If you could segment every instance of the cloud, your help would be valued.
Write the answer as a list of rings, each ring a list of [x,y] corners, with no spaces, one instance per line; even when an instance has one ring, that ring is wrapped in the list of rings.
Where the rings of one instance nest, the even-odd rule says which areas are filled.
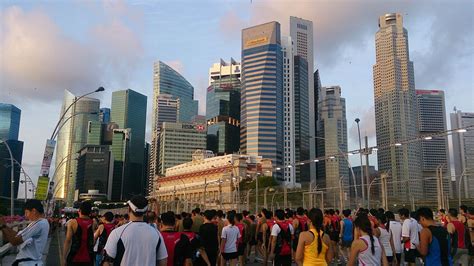
[[[87,92],[107,82],[107,76],[111,75],[120,82],[126,83],[130,77],[133,68],[140,58],[142,49],[138,35],[124,22],[116,15],[108,15],[103,20],[86,30],[86,36],[80,40],[71,37],[50,17],[44,11],[37,9],[26,11],[16,5],[5,9],[0,19],[3,32],[0,36],[1,61],[0,66],[1,88],[0,97],[14,103],[24,99],[31,100],[48,101],[60,99],[64,89],[70,89],[77,93]],[[111,14],[117,14],[117,11],[110,11]]]

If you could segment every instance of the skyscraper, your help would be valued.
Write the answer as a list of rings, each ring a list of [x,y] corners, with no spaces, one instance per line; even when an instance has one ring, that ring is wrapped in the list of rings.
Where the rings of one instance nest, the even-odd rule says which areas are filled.
[[[283,57],[281,44],[280,25],[277,21],[263,24],[248,28],[242,30],[242,82],[241,105],[241,131],[240,143],[242,154],[257,155],[272,160],[273,165],[281,168],[283,160],[283,110]],[[276,172],[276,178],[282,180],[282,173]]]
[[[175,70],[161,61],[154,62],[153,91],[152,132],[152,139],[150,151],[148,182],[153,185],[155,177],[158,173],[157,165],[159,160],[159,138],[162,122],[190,122],[193,116],[198,115],[198,101],[194,100],[194,88],[184,77]],[[174,111],[176,107],[177,120],[174,120]]]
[[[314,93],[314,78],[313,74],[314,70],[313,39],[313,22],[308,20],[291,16],[290,19],[290,35],[294,44],[294,55],[299,57],[298,65],[294,65],[299,69],[300,76],[305,73],[306,75],[307,82],[303,82],[302,77],[299,77],[299,83],[300,91],[307,90],[307,92],[301,92],[301,95],[307,95],[307,107],[302,105],[300,114],[304,114],[300,118],[296,117],[295,119],[300,120],[303,125],[303,130],[306,130],[306,123],[308,123],[309,132],[301,132],[300,141],[296,140],[296,147],[298,147],[298,142],[302,142],[303,159],[306,158],[306,149],[309,149],[307,157],[314,158],[316,153],[315,146],[316,141],[314,137],[316,128],[316,113]],[[302,175],[298,177],[298,182],[306,182],[315,181],[316,175],[315,164],[309,164],[310,172],[306,173],[308,165],[302,166]],[[303,60],[307,66],[306,71],[303,70]],[[308,114],[308,118],[306,118],[306,113]],[[294,90],[298,90],[296,86]],[[303,140],[303,138],[307,138],[307,140]],[[306,136],[301,135],[306,133]],[[298,150],[296,153],[300,153]],[[305,121],[307,119],[310,121]]]
[[[241,65],[231,58],[230,63],[227,63],[221,59],[219,63],[213,64],[209,71],[209,86],[207,90],[206,112],[207,128],[207,149],[212,151],[216,154],[222,155],[225,154],[231,154],[240,150],[240,87]]]
[[[113,172],[113,165],[114,163],[111,157],[111,153],[108,145],[85,145],[79,152],[77,170],[76,189],[81,193],[86,193],[90,190],[99,190],[99,193],[108,195],[108,199],[110,200],[109,188],[109,184],[112,180]]]
[[[309,107],[310,97],[308,94],[309,89],[308,84],[308,76],[313,76],[308,74],[308,63],[302,56],[296,55],[294,58],[294,114],[295,123],[294,121],[295,131],[295,161],[298,162],[310,160],[310,142],[313,138],[310,132],[310,126]],[[301,183],[305,182],[306,183],[310,182],[310,166],[314,164],[296,165],[296,182]]]
[[[100,122],[106,124],[110,122],[110,112],[111,112],[110,108],[100,108],[99,119]]]
[[[444,193],[447,195],[450,190],[450,179],[448,147],[448,140],[447,136],[441,136],[437,137],[432,137],[421,142],[421,153],[423,185],[424,193],[424,198],[428,200],[437,200],[437,168],[442,167],[444,180],[443,178]],[[440,90],[416,90],[418,110],[419,130],[419,135],[427,135],[448,130],[447,129],[444,92]]]
[[[422,198],[423,190],[418,181],[421,177],[420,163],[420,144],[416,142],[394,146],[400,142],[417,137],[418,133],[418,125],[413,63],[409,57],[407,30],[403,26],[403,20],[401,14],[390,13],[379,17],[379,29],[375,37],[376,49],[376,62],[373,68],[376,129],[377,146],[389,147],[378,151],[378,167],[381,174],[388,173],[388,197],[401,199]]]
[[[456,195],[458,192],[459,185],[461,189],[461,195],[457,195],[463,198],[472,198],[474,194],[474,131],[472,128],[464,132],[456,132],[452,135],[453,147],[453,155],[456,180]],[[452,129],[463,128],[470,126],[474,126],[474,112],[463,112],[459,110],[455,110],[455,112],[450,114],[451,126]]]
[[[69,207],[73,203],[75,194],[77,165],[76,154],[87,143],[88,127],[89,121],[99,121],[99,109],[100,101],[97,99],[86,97],[76,102],[67,112],[60,127],[57,139],[57,149],[55,163],[55,172],[53,176],[54,183],[53,196],[55,198],[65,199]],[[67,108],[74,102],[77,97],[66,89],[65,92],[60,117],[61,117]]]
[[[13,197],[17,198],[18,194],[19,180],[21,171],[20,166],[22,162],[23,148],[23,142],[18,140],[21,114],[21,110],[15,106],[11,104],[0,103],[0,196],[7,198],[11,196],[11,164],[9,148],[11,150],[11,154],[15,162],[13,166],[14,170],[13,182],[14,188]]]
[[[128,90],[116,91],[112,93],[111,121],[117,124],[120,129],[130,129],[131,133],[128,141],[126,141],[125,156],[114,156],[115,160],[123,162],[125,160],[126,173],[124,174],[123,187],[123,198],[129,198],[133,195],[139,194],[143,195],[145,191],[146,177],[143,170],[145,142],[146,116],[147,97],[133,90],[127,89]],[[118,146],[123,144],[119,141]],[[113,145],[117,144],[113,140]],[[114,170],[114,179],[116,175]]]
[[[326,187],[325,201],[337,208],[339,201],[339,183],[341,179],[346,193],[350,192],[347,189],[349,181],[349,170],[347,160],[342,156],[332,156],[343,153],[347,155],[347,132],[346,109],[345,100],[341,95],[341,88],[338,86],[333,86],[329,87],[322,87],[320,93],[320,100],[318,104],[317,143],[317,157],[328,157],[326,160],[318,162],[317,182],[318,186]]]
[[[192,159],[192,154],[197,150],[205,150],[206,146],[206,124],[188,123],[178,123],[164,122],[160,134],[160,151],[158,167],[159,175],[164,176],[167,168],[191,161]]]
[[[283,99],[284,103],[283,107],[284,119],[284,136],[283,141],[284,145],[283,150],[283,183],[289,187],[294,187],[296,184],[296,173],[295,171],[296,167],[287,167],[295,164],[295,111],[294,72],[294,46],[291,37],[287,36],[283,36],[282,39],[283,65]]]
[[[20,124],[21,110],[12,104],[0,103],[0,139],[5,140],[18,140]]]

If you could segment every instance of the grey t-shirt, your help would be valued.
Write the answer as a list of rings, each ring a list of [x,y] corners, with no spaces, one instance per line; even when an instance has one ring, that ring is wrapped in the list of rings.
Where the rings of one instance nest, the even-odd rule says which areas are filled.
[[[42,260],[42,254],[46,246],[49,232],[49,224],[47,220],[42,218],[29,224],[24,230],[20,231],[17,235],[21,235],[23,242],[19,247],[19,252],[16,257],[17,260],[22,259]]]

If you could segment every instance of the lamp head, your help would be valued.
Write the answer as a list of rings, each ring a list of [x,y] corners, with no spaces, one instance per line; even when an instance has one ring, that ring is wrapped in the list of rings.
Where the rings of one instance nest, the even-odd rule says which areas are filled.
[[[361,119],[357,118],[355,120],[356,123],[359,123],[361,121],[359,120]]]
[[[95,89],[95,92],[101,92],[105,90],[103,87],[99,87],[96,91]]]

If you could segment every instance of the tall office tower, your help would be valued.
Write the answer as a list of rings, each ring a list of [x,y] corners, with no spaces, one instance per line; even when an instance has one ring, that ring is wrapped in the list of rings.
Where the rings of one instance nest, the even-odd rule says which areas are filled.
[[[321,81],[319,73],[319,70],[317,70],[313,73],[314,81],[314,101],[315,109],[316,113],[319,109],[318,105],[319,99],[319,94],[322,88]],[[317,129],[317,123],[318,117],[317,113],[314,117],[315,129],[315,136],[318,136]],[[314,144],[311,148],[317,151],[317,139],[315,139]],[[318,167],[317,163],[315,163],[315,171],[317,174],[317,167]],[[310,141],[310,145],[312,145],[311,143]]]
[[[109,185],[112,181],[113,173],[113,166],[114,162],[108,145],[86,145],[78,152],[77,166],[76,190],[79,190],[79,193],[86,193],[90,190],[99,190],[99,193],[103,194],[107,194],[107,198],[111,201],[111,194],[109,193]]]
[[[388,197],[393,198],[407,200],[411,198],[422,198],[423,190],[418,181],[421,177],[420,144],[416,142],[400,145],[394,145],[400,142],[417,137],[418,133],[418,126],[414,74],[413,62],[409,61],[408,36],[407,30],[403,26],[402,15],[391,13],[379,17],[379,30],[376,34],[376,62],[373,68],[376,129],[377,146],[391,147],[378,150],[378,161],[379,173],[388,173]]]
[[[205,123],[201,124],[191,123],[176,123],[164,122],[160,134],[160,151],[158,167],[159,175],[165,175],[167,168],[187,162],[191,161],[193,152],[197,150],[206,150],[206,127]]]
[[[111,109],[109,108],[100,108],[99,117],[99,121],[106,124],[110,122],[110,115]]]
[[[464,131],[456,132],[452,135],[453,149],[453,155],[456,180],[456,195],[460,186],[461,190],[461,194],[456,196],[461,196],[461,198],[474,198],[474,129],[471,128],[465,132]],[[474,112],[464,112],[455,109],[455,113],[450,113],[451,127],[453,129],[464,128],[470,126],[474,126]]]
[[[450,167],[448,151],[448,140],[447,136],[440,136],[430,138],[421,142],[421,161],[424,195],[424,199],[429,200],[437,200],[438,193],[437,178],[437,168],[442,166],[444,194],[452,196],[450,192]],[[444,92],[440,90],[416,90],[418,110],[419,132],[420,135],[430,135],[447,130]]]
[[[295,115],[294,113],[295,121],[295,161],[298,162],[310,160],[310,140],[314,138],[310,134],[309,126],[310,127],[309,107],[310,97],[308,94],[308,62],[302,57],[297,54],[294,58],[294,107]],[[310,182],[310,166],[315,164],[296,165],[296,182],[301,183],[306,183]]]
[[[294,187],[296,184],[296,173],[295,171],[296,167],[287,167],[295,164],[295,109],[294,105],[295,103],[294,80],[294,46],[291,37],[287,36],[283,36],[282,39],[283,65],[283,99],[284,103],[283,107],[284,119],[284,136],[283,140],[284,144],[283,151],[283,176],[284,184],[289,187]]]
[[[14,184],[13,182],[14,188],[13,197],[17,199],[18,193],[19,183],[21,168],[20,166],[22,161],[23,149],[23,142],[18,140],[21,114],[21,110],[15,106],[11,104],[0,103],[0,181],[0,196],[7,198],[11,196],[11,162],[9,148],[12,156],[15,162],[13,166],[14,174],[13,178]]]
[[[272,164],[276,167],[281,167],[283,162],[283,110],[283,56],[280,39],[280,25],[277,21],[268,23],[248,28],[242,30],[242,74],[240,146],[242,154],[257,155],[272,160]],[[283,177],[281,172],[277,171],[275,174],[276,178],[282,181]]]
[[[63,122],[59,131],[56,145],[57,149],[55,163],[55,172],[53,176],[54,183],[53,196],[55,198],[63,199],[67,202],[68,206],[72,206],[75,196],[77,164],[76,155],[83,146],[87,143],[88,127],[89,121],[99,121],[99,109],[100,101],[97,99],[86,97],[76,102],[67,112],[64,116]],[[64,114],[65,110],[76,100],[77,96],[66,90],[65,91],[60,117]]]
[[[338,207],[339,190],[341,180],[346,194],[349,193],[348,189],[349,177],[350,179],[347,159],[344,157],[347,153],[347,132],[346,109],[345,100],[341,95],[341,88],[338,86],[333,86],[329,87],[322,87],[320,96],[320,100],[318,104],[317,143],[317,157],[328,157],[326,160],[318,162],[317,185],[326,189],[325,201],[329,204],[334,204],[333,207]]]
[[[117,164],[122,166],[121,169],[114,168],[114,179],[119,178],[123,178],[122,184],[123,186],[121,195],[121,199],[128,199],[137,194],[144,194],[145,190],[146,178],[143,171],[145,141],[146,115],[147,97],[133,90],[127,89],[113,92],[112,97],[111,121],[117,124],[120,129],[130,129],[129,138],[122,139],[125,141],[116,141],[116,136],[114,136],[112,147],[113,151],[117,151],[113,148],[118,147],[121,149],[125,145],[123,153],[114,155]],[[125,132],[122,137],[127,134]],[[123,168],[124,161],[125,165]]]
[[[0,140],[18,140],[19,134],[20,122],[21,114],[21,110],[12,104],[0,103]]]
[[[194,100],[194,88],[184,77],[175,70],[161,61],[154,62],[153,91],[152,134],[151,140],[152,139],[150,152],[149,169],[149,174],[148,178],[150,183],[154,184],[155,177],[158,173],[157,165],[159,160],[159,138],[161,125],[160,121],[179,122],[190,122],[193,116],[198,115],[198,101]],[[170,108],[174,109],[175,103],[177,100],[177,120],[175,121],[163,118],[169,116]],[[167,98],[173,98],[168,100]],[[165,94],[169,96],[164,96]]]
[[[316,153],[315,146],[316,139],[314,139],[316,127],[316,113],[314,93],[314,78],[313,74],[314,70],[313,39],[313,22],[308,20],[291,16],[290,19],[290,35],[294,43],[294,55],[306,60],[307,67],[306,74],[307,77],[306,88],[300,88],[308,91],[303,94],[307,95],[308,113],[308,118],[304,116],[299,119],[308,119],[310,120],[304,123],[304,124],[308,123],[309,131],[306,137],[309,142],[309,157],[314,158]],[[315,181],[316,175],[316,169],[315,164],[309,164],[310,172],[306,174],[305,165],[303,168],[303,175],[299,178],[299,182],[306,182]],[[303,145],[306,145],[306,140],[301,140]],[[300,82],[300,86],[305,84]],[[302,108],[302,112],[307,113]],[[308,149],[305,146],[303,150]],[[301,135],[301,139],[305,136]]]
[[[220,155],[227,154],[231,154],[239,151],[240,147],[240,84],[241,68],[240,64],[231,58],[229,64],[221,59],[219,63],[213,64],[209,71],[209,86],[207,90],[206,112],[207,128],[207,149],[212,151],[216,154]]]

